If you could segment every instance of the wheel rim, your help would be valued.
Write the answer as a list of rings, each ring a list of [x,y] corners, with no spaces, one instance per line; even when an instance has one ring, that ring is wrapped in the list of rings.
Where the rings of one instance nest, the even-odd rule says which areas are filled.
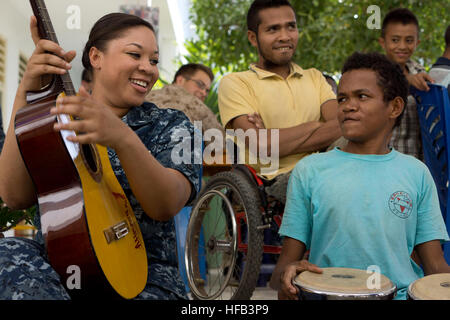
[[[222,184],[210,190],[201,196],[192,210],[198,217],[192,216],[188,227],[186,245],[185,261],[189,285],[193,295],[199,299],[206,300],[210,300],[215,299],[222,295],[229,284],[235,267],[237,247],[237,229],[236,222],[232,205],[228,198],[221,190],[232,187],[228,185]],[[206,217],[215,217],[216,219],[212,219],[213,223],[208,226],[203,225]],[[206,266],[203,275],[199,262],[203,259]],[[225,228],[220,228],[219,222],[221,219],[225,221]],[[204,240],[201,236],[202,231]]]

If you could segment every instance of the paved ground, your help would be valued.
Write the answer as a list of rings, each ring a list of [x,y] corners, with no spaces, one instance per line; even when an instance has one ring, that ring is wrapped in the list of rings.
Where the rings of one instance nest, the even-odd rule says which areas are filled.
[[[277,292],[269,287],[268,286],[266,287],[257,287],[253,294],[251,300],[277,300]]]
[[[257,287],[253,293],[251,300],[277,300],[277,292],[273,290],[268,286],[266,287]],[[222,296],[217,300],[228,300],[226,297]],[[190,293],[188,293],[189,298],[192,299],[192,297]]]

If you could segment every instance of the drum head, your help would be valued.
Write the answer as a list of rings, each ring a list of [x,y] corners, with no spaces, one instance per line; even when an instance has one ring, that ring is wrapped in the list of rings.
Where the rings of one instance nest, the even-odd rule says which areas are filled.
[[[443,274],[435,274],[427,276],[417,280],[410,285],[408,289],[408,293],[409,297],[415,300],[450,300],[450,273],[445,273]]]
[[[381,274],[375,274],[364,270],[347,268],[322,268],[323,272],[322,274],[315,273],[307,271],[301,273],[295,278],[294,283],[302,290],[319,294],[338,296],[352,298],[367,298],[381,296],[387,296],[393,294],[396,290],[395,285],[385,276]]]

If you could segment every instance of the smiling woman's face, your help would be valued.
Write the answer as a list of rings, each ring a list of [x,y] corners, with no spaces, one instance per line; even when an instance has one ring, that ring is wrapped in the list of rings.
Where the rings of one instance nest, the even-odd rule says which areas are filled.
[[[93,47],[90,54],[91,62],[94,72],[94,80],[93,97],[109,106],[121,110],[125,114],[128,108],[141,105],[144,101],[145,97],[151,89],[159,76],[157,65],[159,57],[158,48],[154,32],[145,26],[138,26],[126,30],[119,38],[109,41],[105,50],[101,51]]]

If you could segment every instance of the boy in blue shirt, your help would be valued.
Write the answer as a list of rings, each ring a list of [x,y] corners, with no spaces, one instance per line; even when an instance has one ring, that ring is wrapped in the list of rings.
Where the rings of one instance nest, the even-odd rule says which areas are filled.
[[[289,181],[286,206],[282,224],[279,232],[283,237],[283,248],[271,280],[271,287],[279,290],[279,299],[297,299],[298,289],[291,283],[297,274],[306,270],[321,273],[321,267],[337,267],[365,269],[374,265],[378,266],[381,272],[396,284],[398,289],[397,299],[405,299],[408,284],[428,274],[450,272],[450,268],[442,255],[441,243],[449,239],[441,213],[435,184],[428,169],[423,163],[411,156],[405,155],[389,148],[388,143],[394,127],[399,123],[408,94],[408,84],[399,66],[390,61],[383,55],[376,53],[367,54],[355,53],[344,64],[338,91],[338,119],[344,136],[349,142],[341,149],[337,148],[327,153],[314,154],[303,159],[295,167]],[[409,257],[415,248],[423,264],[423,270]],[[306,250],[310,250],[309,261],[301,260]]]

